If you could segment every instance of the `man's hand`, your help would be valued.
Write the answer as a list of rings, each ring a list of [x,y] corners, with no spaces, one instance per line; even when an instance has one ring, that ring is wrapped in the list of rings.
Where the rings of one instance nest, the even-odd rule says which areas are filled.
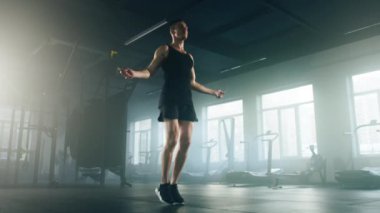
[[[223,91],[219,89],[220,90],[216,90],[215,89],[214,94],[217,98],[223,98],[224,94],[224,91]]]
[[[123,68],[125,69],[119,68],[119,71],[122,76],[126,79],[131,79],[135,77],[135,71],[131,70],[133,69],[127,68]]]

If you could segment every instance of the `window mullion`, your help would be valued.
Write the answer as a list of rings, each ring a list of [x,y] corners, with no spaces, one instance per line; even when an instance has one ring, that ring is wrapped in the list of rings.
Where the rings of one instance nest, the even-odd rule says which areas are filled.
[[[281,110],[279,109],[277,109],[278,125],[279,132],[278,130],[279,137],[278,140],[279,145],[279,149],[280,159],[282,159],[284,155],[283,152],[282,134],[282,127],[281,123],[282,125]],[[273,149],[272,152],[273,154]]]
[[[296,137],[297,151],[297,155],[300,157],[302,157],[302,144],[301,137],[300,120],[299,109],[299,105],[298,105],[294,107],[295,113],[295,115],[296,129],[295,128],[296,133]]]
[[[377,93],[377,98],[378,110],[380,116],[380,101],[379,103],[380,99],[380,90],[378,90]],[[380,122],[380,120],[378,121],[376,122]]]

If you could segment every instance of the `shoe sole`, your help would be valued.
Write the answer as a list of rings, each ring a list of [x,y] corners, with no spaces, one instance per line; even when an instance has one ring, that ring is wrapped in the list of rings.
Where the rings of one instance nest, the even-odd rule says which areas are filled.
[[[171,205],[184,205],[186,203],[182,202],[182,203],[175,202]]]
[[[155,194],[156,194],[160,201],[161,202],[165,204],[172,205],[174,204],[172,203],[170,203],[163,200],[157,187],[155,190]]]

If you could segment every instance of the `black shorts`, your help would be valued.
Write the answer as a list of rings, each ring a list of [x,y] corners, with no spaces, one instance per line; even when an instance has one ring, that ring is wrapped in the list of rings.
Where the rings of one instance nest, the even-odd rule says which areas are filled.
[[[182,105],[172,104],[168,104],[166,105],[160,106],[160,114],[158,118],[158,121],[163,122],[165,118],[166,119],[177,119],[181,121],[190,121],[194,122],[198,121],[195,111],[194,106],[191,104]]]

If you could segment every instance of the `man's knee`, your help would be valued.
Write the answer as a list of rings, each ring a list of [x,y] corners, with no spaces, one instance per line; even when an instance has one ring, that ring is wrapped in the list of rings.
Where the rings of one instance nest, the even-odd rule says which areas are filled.
[[[174,129],[175,130],[168,131],[167,135],[168,139],[167,137],[165,148],[169,150],[170,151],[172,151],[175,147],[177,143],[179,136],[178,131]]]
[[[189,136],[181,136],[180,141],[180,145],[179,150],[182,152],[187,152],[188,149],[191,143],[191,137]]]
[[[176,129],[172,129],[168,131],[167,134],[168,139],[166,140],[171,141],[178,141],[179,135],[179,131]]]
[[[168,152],[172,152],[174,149],[176,145],[176,142],[174,141],[167,141],[166,145],[165,146],[165,150],[170,151]]]

